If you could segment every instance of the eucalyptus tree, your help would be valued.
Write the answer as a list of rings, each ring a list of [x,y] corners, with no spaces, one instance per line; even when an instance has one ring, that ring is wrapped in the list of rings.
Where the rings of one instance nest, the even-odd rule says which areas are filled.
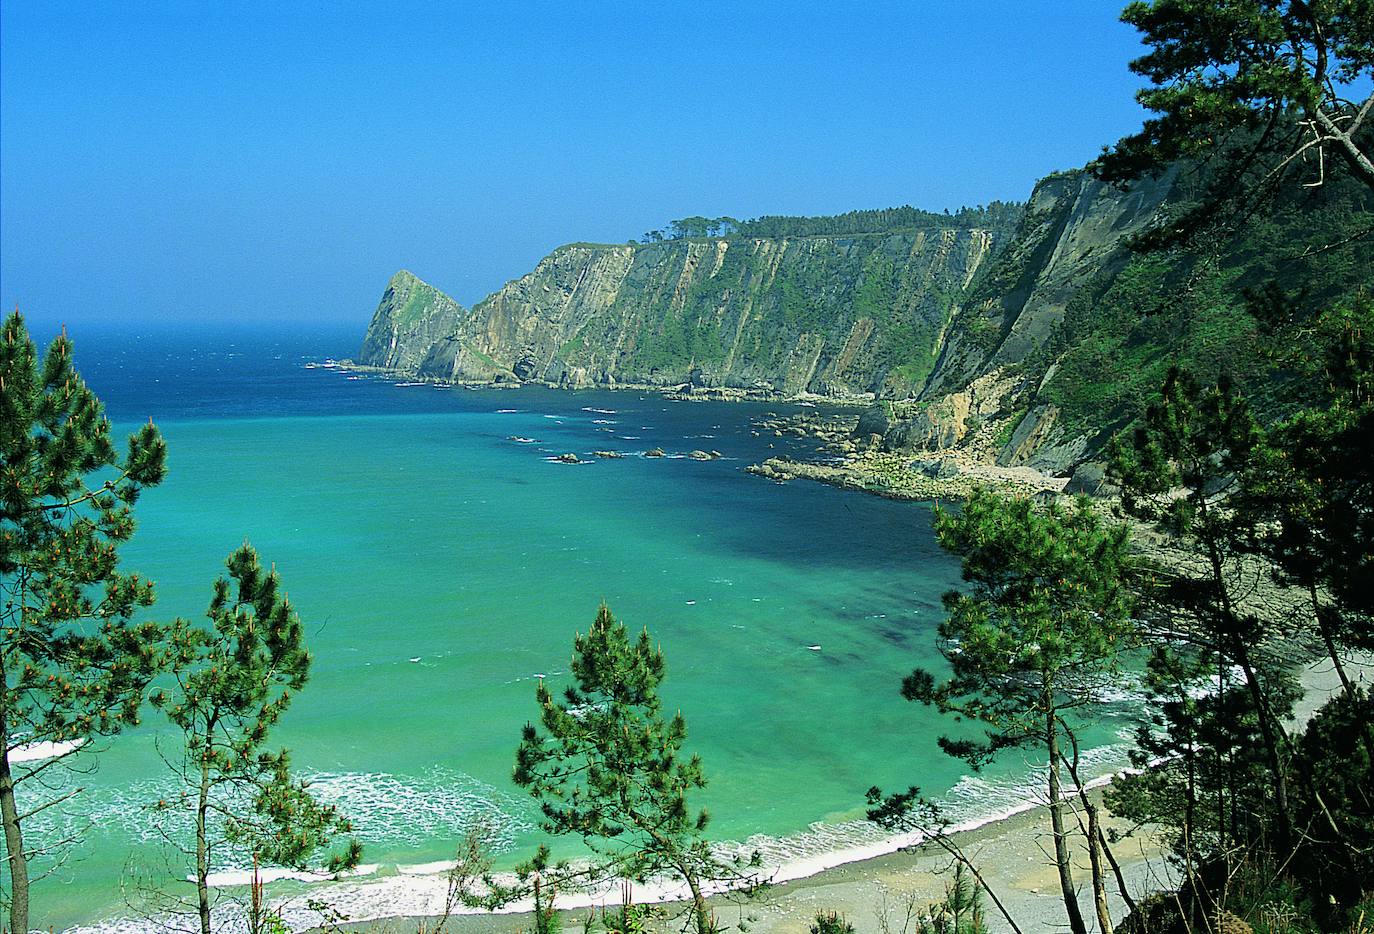
[[[1066,813],[1064,771],[1076,782],[1076,768],[1067,751],[1086,711],[1099,703],[1103,689],[1119,681],[1124,654],[1134,645],[1136,633],[1127,579],[1131,565],[1128,529],[1105,522],[1087,501],[1039,504],[1027,499],[1006,500],[988,492],[976,492],[958,512],[939,510],[934,527],[942,547],[962,557],[962,574],[969,587],[943,596],[947,616],[938,629],[941,650],[952,672],[944,681],[925,669],[914,670],[903,682],[902,695],[979,725],[983,736],[940,736],[940,749],[979,770],[1006,749],[1035,748],[1044,755],[1046,788],[1060,889],[1073,934],[1086,934],[1074,880]],[[1085,841],[1092,859],[1092,885],[1102,931],[1110,931],[1100,854],[1104,842],[1092,811]],[[888,808],[907,806],[916,796],[914,791],[889,797]]]
[[[175,802],[161,801],[160,808],[190,811],[193,841],[185,849],[195,857],[196,911],[202,934],[211,932],[210,873],[219,860],[236,853],[250,857],[254,865],[273,865],[304,869],[337,837],[353,830],[349,822],[335,807],[318,802],[306,782],[292,775],[287,749],[268,750],[268,735],[308,680],[311,663],[300,619],[284,593],[275,570],[265,571],[255,551],[246,543],[227,558],[228,576],[216,579],[205,626],[178,619],[172,625],[169,638],[172,685],[154,692],[150,699],[182,733],[181,756],[170,759],[185,787]],[[324,864],[327,872],[336,873],[356,866],[362,852],[358,841],[351,839]]]
[[[30,857],[62,842],[25,839],[25,822],[76,793],[22,793],[51,767],[95,737],[109,736],[136,722],[148,686],[161,667],[160,627],[133,617],[154,601],[153,582],[120,568],[118,550],[135,532],[132,508],[142,491],[163,481],[166,446],[151,422],[130,435],[124,455],[117,453],[101,403],[74,369],[72,343],[64,333],[51,342],[41,360],[17,310],[0,326],[0,815],[3,819],[11,931],[30,930]],[[20,749],[45,745],[51,757],[21,762]]]
[[[700,756],[681,758],[688,727],[680,711],[665,722],[658,690],[666,672],[663,653],[652,645],[646,628],[635,640],[603,603],[587,633],[576,635],[570,669],[574,680],[559,701],[541,679],[536,691],[540,723],[525,725],[517,752],[514,781],[538,800],[546,833],[579,836],[595,855],[599,874],[636,880],[667,874],[678,877],[690,891],[697,934],[709,934],[715,924],[705,900],[704,883],[718,880],[747,884],[754,881],[746,866],[717,858],[703,835],[709,821],[706,811],[689,808],[688,795],[706,785]]]

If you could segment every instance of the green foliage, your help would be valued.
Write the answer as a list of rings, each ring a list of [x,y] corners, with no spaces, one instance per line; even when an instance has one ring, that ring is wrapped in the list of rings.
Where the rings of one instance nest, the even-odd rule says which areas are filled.
[[[28,930],[28,856],[43,847],[42,841],[23,842],[22,817],[16,806],[15,787],[27,785],[38,769],[9,761],[17,747],[36,742],[79,743],[136,724],[147,687],[162,666],[161,627],[132,618],[154,600],[153,582],[120,569],[117,550],[134,534],[133,506],[144,488],[160,484],[165,474],[165,444],[151,422],[130,436],[124,456],[117,454],[101,404],[73,368],[71,341],[63,334],[50,344],[41,362],[21,316],[15,311],[0,325],[0,589],[3,593],[0,653],[0,802],[5,832],[12,930]]]
[[[1040,397],[1060,407],[1062,420],[1077,430],[1114,430],[1131,422],[1153,401],[1170,367],[1186,368],[1208,383],[1226,376],[1248,396],[1265,419],[1286,416],[1304,399],[1309,383],[1290,354],[1278,354],[1274,348],[1300,349],[1309,345],[1315,320],[1322,310],[1345,303],[1372,283],[1368,270],[1374,267],[1374,243],[1359,233],[1369,227],[1370,194],[1348,180],[1336,179],[1319,189],[1280,193],[1262,210],[1253,211],[1234,230],[1213,230],[1207,243],[1131,255],[1119,269],[1111,263],[1070,297],[1064,317],[1049,338],[1026,359],[1025,369],[1038,376],[1056,366]],[[1274,281],[1282,281],[1282,320],[1276,320],[1264,305]],[[1173,213],[1191,210],[1181,182],[1167,207]]]
[[[883,209],[851,211],[840,215],[811,217],[799,216],[764,216],[740,222],[735,227],[734,234],[743,237],[773,238],[811,236],[841,236],[907,229],[956,228],[994,228],[1007,231],[1018,222],[1024,209],[1022,203],[994,201],[986,206],[962,207],[956,212],[932,212],[906,206]]]
[[[334,807],[322,804],[310,793],[308,782],[292,777],[287,750],[266,750],[269,733],[307,681],[311,662],[299,617],[282,591],[276,571],[265,571],[255,551],[246,543],[227,558],[228,578],[217,578],[207,614],[208,627],[177,618],[169,635],[173,686],[155,691],[151,700],[183,734],[183,758],[178,770],[186,787],[178,804],[194,814],[195,840],[186,850],[194,853],[202,932],[209,934],[207,879],[218,853],[229,847],[250,854],[255,863],[306,869],[317,853],[353,827]],[[361,844],[352,839],[326,862],[330,873],[355,867],[361,855]]]
[[[651,643],[646,629],[634,641],[603,603],[588,633],[575,636],[571,670],[574,682],[557,701],[543,680],[536,690],[541,722],[524,726],[512,778],[538,801],[546,833],[578,835],[599,858],[599,871],[637,881],[668,872],[684,880],[692,891],[698,932],[705,934],[713,927],[700,887],[701,879],[746,880],[739,868],[715,859],[703,834],[708,822],[707,812],[689,809],[687,794],[706,785],[700,757],[680,758],[687,726],[680,712],[665,722],[658,690],[665,673],[664,657]]]
[[[1272,426],[1256,448],[1237,507],[1250,528],[1254,547],[1271,562],[1284,580],[1306,589],[1321,588],[1335,604],[1317,614],[1338,645],[1374,649],[1374,627],[1369,618],[1374,612],[1374,464],[1367,452],[1374,428],[1374,303],[1365,298],[1318,317],[1314,331],[1318,354],[1303,353],[1302,363],[1309,386],[1321,388],[1311,406]]]
[[[953,879],[945,884],[945,895],[941,902],[931,905],[918,919],[918,934],[988,934],[988,929],[984,915],[981,892],[970,871],[960,862],[955,862]]]
[[[1044,742],[1045,716],[1061,717],[1071,710],[1092,704],[1098,691],[1117,677],[1122,656],[1132,645],[1131,596],[1124,583],[1130,566],[1126,526],[1108,526],[1085,499],[1066,506],[1054,502],[1041,507],[1029,499],[1006,501],[990,493],[977,492],[958,513],[938,510],[934,528],[942,547],[963,557],[963,576],[972,590],[949,592],[943,599],[948,616],[938,629],[943,653],[952,667],[952,677],[937,686],[933,674],[919,669],[904,679],[902,695],[985,725],[986,741],[942,737],[939,744],[947,752],[979,768],[1002,749]]]
[[[1187,872],[1197,863],[1242,841],[1261,840],[1273,819],[1273,786],[1258,714],[1250,693],[1223,673],[1219,676],[1216,662],[1205,653],[1175,645],[1159,645],[1152,650],[1144,683],[1149,714],[1137,727],[1132,762],[1139,771],[1117,775],[1105,797],[1111,812],[1136,824],[1159,826],[1177,861]],[[1269,706],[1287,708],[1294,700],[1281,682],[1271,688]]]
[[[1266,170],[1306,153],[1305,173],[1318,180],[1343,166],[1374,187],[1374,168],[1352,135],[1360,134],[1358,105],[1344,99],[1349,83],[1374,76],[1374,19],[1365,0],[1333,0],[1316,4],[1294,0],[1249,0],[1237,4],[1212,0],[1151,0],[1128,4],[1121,18],[1138,29],[1148,52],[1131,63],[1131,69],[1151,83],[1136,94],[1138,102],[1157,115],[1146,120],[1143,130],[1122,140],[1104,154],[1099,171],[1108,179],[1135,178],[1180,159],[1222,156],[1238,176],[1257,158]]]
[[[1227,673],[1233,665],[1241,670],[1241,685],[1248,693],[1270,769],[1267,778],[1273,789],[1275,834],[1281,845],[1292,841],[1294,829],[1283,749],[1282,720],[1291,699],[1283,685],[1286,675],[1280,671],[1262,672],[1259,650],[1273,622],[1250,611],[1239,601],[1238,590],[1243,589],[1243,522],[1222,501],[1250,467],[1260,435],[1249,406],[1225,378],[1215,386],[1204,386],[1185,371],[1173,370],[1167,377],[1158,403],[1151,405],[1128,443],[1119,439],[1112,445],[1110,475],[1122,489],[1122,507],[1136,518],[1153,523],[1195,559],[1155,573],[1148,596],[1170,622],[1171,642],[1185,639],[1217,674],[1222,694],[1228,689]]]
[[[817,913],[809,928],[811,934],[854,934],[854,927],[840,914],[834,911],[822,911]]]
[[[970,590],[948,592],[943,599],[947,616],[938,629],[942,652],[953,675],[939,684],[931,672],[917,668],[902,683],[902,695],[981,726],[983,738],[942,735],[937,742],[945,752],[980,769],[1004,749],[1034,747],[1043,752],[1056,861],[1068,921],[1075,934],[1086,934],[1073,881],[1060,776],[1065,768],[1077,787],[1079,781],[1075,711],[1093,704],[1101,690],[1119,678],[1122,655],[1133,647],[1136,630],[1131,621],[1132,597],[1125,583],[1131,567],[1126,526],[1106,524],[1084,497],[1067,506],[1053,501],[1041,507],[1029,499],[1007,500],[982,490],[969,498],[961,512],[936,511],[935,532],[943,548],[963,557],[963,576]],[[870,818],[889,825],[920,801],[915,787],[884,798],[877,787],[869,790]],[[1103,883],[1099,865],[1094,861],[1093,886],[1099,892]],[[1089,833],[1091,847],[1100,846],[1095,831]]]
[[[1299,753],[1308,764],[1312,782],[1300,789],[1299,811],[1309,829],[1294,870],[1306,881],[1305,889],[1319,901],[1353,909],[1363,895],[1374,894],[1374,770],[1365,732],[1374,715],[1374,700],[1366,689],[1355,688],[1351,693],[1337,694],[1314,715],[1299,743]],[[1328,822],[1325,812],[1329,812],[1334,819]],[[1320,790],[1320,801],[1313,792]]]

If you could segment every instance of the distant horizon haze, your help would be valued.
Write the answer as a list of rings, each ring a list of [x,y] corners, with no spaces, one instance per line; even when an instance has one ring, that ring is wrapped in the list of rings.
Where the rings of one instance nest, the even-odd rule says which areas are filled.
[[[933,211],[1028,198],[1034,183],[1049,172],[1080,166],[1142,123],[1127,62],[1141,52],[1134,30],[1118,21],[1119,3],[1060,3],[701,4],[689,10],[596,4],[338,6],[326,11],[268,5],[151,4],[122,9],[31,3],[0,6],[0,299],[6,311],[18,304],[40,336],[64,322],[72,327],[356,326],[359,337],[390,275],[404,267],[469,306],[528,270],[558,244],[579,241],[624,242],[685,216],[818,215],[907,204]]]

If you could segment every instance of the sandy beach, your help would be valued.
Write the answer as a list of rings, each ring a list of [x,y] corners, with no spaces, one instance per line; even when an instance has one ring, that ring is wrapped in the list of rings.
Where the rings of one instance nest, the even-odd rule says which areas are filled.
[[[952,873],[952,858],[935,843],[927,843],[816,870],[803,877],[773,884],[752,899],[736,895],[718,895],[710,901],[723,928],[742,927],[755,934],[806,934],[818,911],[839,911],[860,933],[913,934],[916,923],[908,920],[908,906],[922,907],[941,898]],[[952,838],[978,868],[1024,933],[1067,930],[1057,874],[1049,857],[1051,842],[1048,814],[1043,802],[1028,804],[1026,810],[954,834]],[[1159,838],[1144,827],[1113,847],[1131,895],[1137,898],[1167,886],[1172,878]],[[1295,709],[1294,724],[1302,724],[1341,686],[1332,662],[1323,658],[1304,667],[1301,677],[1308,690]],[[444,929],[469,934],[513,934],[533,928],[527,911],[498,914],[467,914],[451,916]],[[365,934],[410,934],[435,928],[436,916],[401,910],[403,916],[341,925],[340,930]],[[1087,853],[1080,847],[1076,855],[1081,907],[1091,929],[1097,929],[1088,883]],[[686,920],[684,904],[677,902],[659,906],[660,928],[674,930]],[[1374,683],[1374,658],[1364,657],[1347,663],[1347,675],[1355,682]],[[565,931],[579,932],[593,909],[582,906],[562,910]],[[988,925],[996,933],[1013,930],[985,897]],[[1125,916],[1124,904],[1113,881],[1108,882],[1113,921]],[[614,910],[621,900],[618,892],[605,896],[602,902]],[[424,877],[438,893],[443,876]],[[784,867],[784,873],[808,872],[804,867]],[[1089,793],[1100,804],[1103,791],[1098,787]],[[1127,831],[1123,823],[1109,820],[1106,826]],[[640,892],[635,901],[650,901],[649,893]]]

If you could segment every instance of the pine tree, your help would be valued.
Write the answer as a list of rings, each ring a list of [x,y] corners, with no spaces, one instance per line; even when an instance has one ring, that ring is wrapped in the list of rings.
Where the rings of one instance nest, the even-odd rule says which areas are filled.
[[[1151,405],[1130,440],[1113,443],[1110,472],[1122,488],[1124,509],[1136,518],[1153,523],[1182,548],[1183,559],[1160,571],[1150,595],[1160,615],[1168,619],[1173,639],[1200,653],[1216,673],[1219,692],[1230,690],[1232,666],[1240,669],[1242,686],[1248,693],[1269,767],[1280,851],[1288,851],[1295,839],[1287,761],[1288,740],[1283,725],[1289,697],[1284,672],[1264,672],[1258,650],[1268,635],[1266,621],[1241,599],[1249,578],[1243,559],[1245,523],[1225,502],[1252,465],[1260,434],[1246,401],[1224,379],[1215,386],[1203,386],[1185,371],[1175,369],[1168,374],[1158,402]]]
[[[571,669],[575,682],[558,702],[542,679],[536,692],[541,725],[526,724],[518,750],[513,780],[539,801],[545,830],[554,835],[577,834],[598,857],[601,872],[638,881],[667,872],[681,878],[690,890],[698,934],[708,934],[715,925],[705,901],[703,882],[718,879],[749,881],[741,867],[717,860],[703,835],[709,819],[704,810],[694,812],[688,807],[687,794],[706,785],[700,757],[680,758],[687,725],[680,712],[664,723],[658,689],[666,671],[663,654],[652,646],[646,629],[634,641],[603,603],[588,633],[575,636]]]
[[[1319,184],[1340,168],[1374,189],[1374,169],[1368,131],[1374,96],[1352,101],[1345,96],[1362,88],[1374,74],[1374,17],[1366,0],[1335,0],[1318,4],[1301,0],[1250,0],[1241,4],[1216,0],[1149,0],[1127,4],[1121,19],[1139,29],[1146,54],[1131,62],[1131,69],[1152,84],[1136,93],[1137,100],[1154,114],[1139,132],[1123,139],[1103,155],[1099,172],[1110,179],[1136,178],[1183,157],[1215,158],[1223,153],[1228,171],[1221,174],[1234,186],[1265,183],[1296,166],[1309,174],[1304,183]]]
[[[1064,744],[1072,736],[1075,710],[1097,704],[1100,691],[1119,676],[1121,655],[1133,644],[1127,529],[1105,524],[1085,499],[1066,507],[1053,502],[1043,507],[1025,499],[1007,501],[987,492],[974,493],[959,513],[938,511],[934,528],[942,547],[963,557],[963,577],[973,588],[944,595],[947,618],[939,627],[942,652],[952,667],[952,677],[938,684],[930,672],[917,669],[903,681],[902,695],[983,725],[984,740],[941,736],[938,744],[946,752],[979,769],[1004,749],[1035,747],[1045,755],[1047,789],[1056,861],[1067,917],[1074,934],[1085,934],[1086,928],[1078,905],[1064,816],[1063,771],[1077,775]],[[1094,858],[1094,895],[1103,896],[1103,876]],[[1104,844],[1096,833],[1087,842],[1091,852]]]
[[[160,483],[165,473],[165,444],[151,422],[131,435],[124,457],[117,455],[102,405],[73,368],[71,341],[63,333],[50,344],[41,361],[17,310],[0,326],[0,601],[0,814],[3,820],[9,882],[9,929],[29,931],[30,887],[29,860],[45,846],[24,839],[24,821],[62,799],[24,800],[22,812],[16,791],[58,761],[60,756],[34,764],[17,764],[10,758],[21,745],[43,742],[73,750],[94,737],[111,735],[136,722],[147,686],[161,666],[161,629],[152,623],[134,621],[135,612],[154,602],[153,582],[119,569],[118,548],[134,534],[132,507],[143,489]]]
[[[338,835],[351,832],[351,824],[332,806],[322,805],[310,792],[308,783],[291,775],[288,750],[266,751],[269,732],[307,681],[311,663],[299,617],[283,593],[275,570],[264,572],[256,552],[246,543],[227,558],[228,578],[218,578],[207,614],[208,628],[177,618],[170,632],[172,689],[155,691],[150,699],[183,734],[183,758],[178,767],[186,790],[176,803],[193,813],[196,904],[202,934],[211,932],[209,873],[225,850],[249,855],[255,865],[275,865],[302,869]],[[362,848],[352,839],[325,864],[329,873],[356,867]]]

